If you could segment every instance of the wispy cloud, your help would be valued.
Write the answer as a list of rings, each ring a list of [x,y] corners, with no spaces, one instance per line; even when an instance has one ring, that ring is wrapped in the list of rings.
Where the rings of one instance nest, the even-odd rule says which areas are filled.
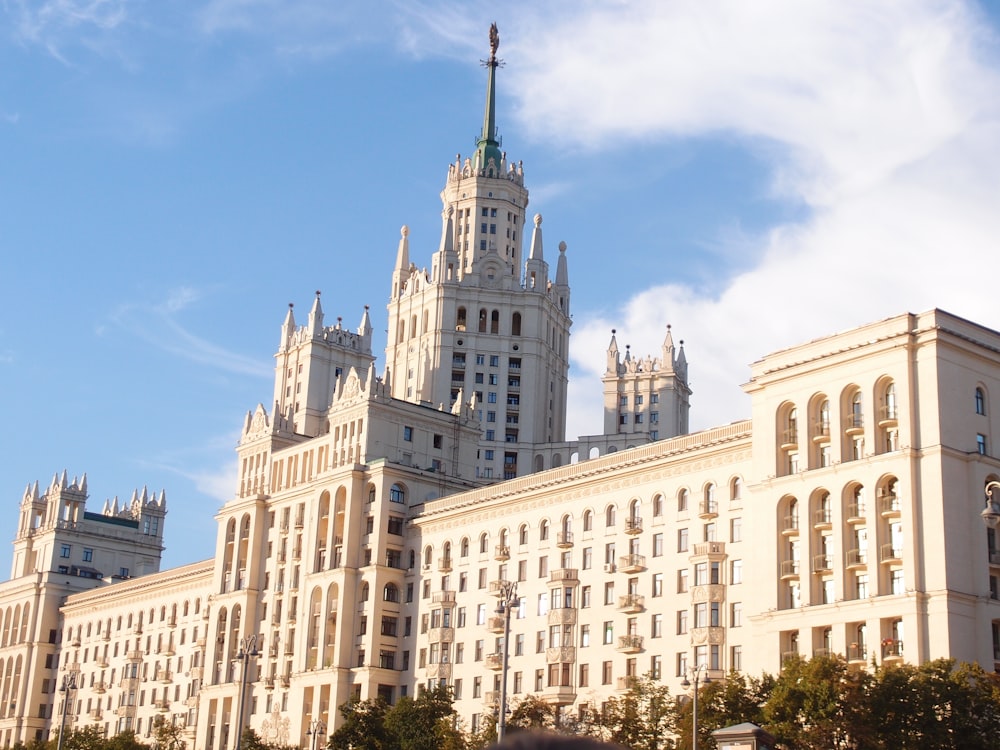
[[[268,363],[227,349],[194,334],[179,321],[180,314],[192,307],[203,297],[203,291],[192,287],[179,287],[170,291],[162,302],[151,304],[128,303],[120,306],[109,318],[109,324],[127,331],[150,344],[175,356],[215,369],[236,374],[265,378],[271,378],[273,373]],[[101,323],[94,331],[99,335],[104,335],[108,325]]]
[[[28,0],[9,0],[3,5],[4,14],[11,18],[18,38],[23,42],[40,45],[52,56],[64,63],[70,64],[64,52],[65,48],[81,42],[95,46],[93,35],[103,34],[114,30],[126,22],[130,5],[128,0],[45,0],[41,3]]]
[[[142,459],[142,465],[148,468],[167,472],[184,478],[191,482],[197,491],[222,503],[232,499],[236,490],[238,478],[237,465],[233,458],[234,446],[238,443],[240,435],[239,430],[204,438],[193,445],[188,443],[166,450],[155,456]]]

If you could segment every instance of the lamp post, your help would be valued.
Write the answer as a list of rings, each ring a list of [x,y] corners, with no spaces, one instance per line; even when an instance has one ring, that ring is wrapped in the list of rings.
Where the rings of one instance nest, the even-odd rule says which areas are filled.
[[[995,497],[994,492],[1000,489],[1000,481],[994,480],[987,483],[984,489],[986,500],[986,504],[980,515],[984,525],[988,528],[996,528],[1000,522],[1000,497]]]
[[[57,746],[57,750],[62,750],[64,738],[67,711],[70,698],[69,693],[77,689],[75,674],[71,673],[63,676],[61,686],[59,690],[63,695],[63,702],[59,735]]]
[[[686,689],[692,686],[693,680],[692,732],[692,750],[697,750],[698,746],[698,700],[699,686],[701,682],[706,684],[710,682],[707,665],[702,663],[688,669],[688,672],[691,676],[692,682],[686,676],[681,685]],[[704,673],[704,679],[701,678]]]
[[[326,730],[325,723],[321,720],[317,719],[310,722],[306,734],[310,739],[310,750],[316,750],[318,738],[326,734]]]
[[[497,614],[504,616],[504,630],[501,672],[501,685],[498,724],[498,741],[502,741],[506,733],[507,686],[510,626],[511,611],[517,600],[517,582],[502,580],[500,584],[500,588],[498,594],[500,601],[496,610]]]
[[[236,732],[235,750],[240,750],[242,738],[245,696],[248,679],[250,660],[259,656],[260,653],[257,648],[257,634],[252,634],[241,639],[238,653],[236,654],[235,661],[241,662],[242,666],[238,710],[238,718]]]

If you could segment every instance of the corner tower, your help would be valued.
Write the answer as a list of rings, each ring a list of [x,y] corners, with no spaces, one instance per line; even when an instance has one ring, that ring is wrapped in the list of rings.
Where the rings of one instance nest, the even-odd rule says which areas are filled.
[[[550,279],[542,243],[541,216],[527,217],[528,196],[522,164],[507,160],[496,127],[496,73],[502,62],[497,56],[499,37],[495,23],[490,30],[490,57],[483,63],[487,70],[486,106],[474,154],[449,165],[442,201],[442,234],[428,270],[410,262],[409,231],[403,227],[389,302],[389,336],[386,352],[386,367],[394,398],[449,407],[457,400],[474,401],[482,426],[479,478],[509,478],[530,472],[531,444],[563,441],[565,437],[570,294],[564,242],[561,246],[555,281]],[[532,231],[530,256],[526,261],[521,257],[525,231]]]

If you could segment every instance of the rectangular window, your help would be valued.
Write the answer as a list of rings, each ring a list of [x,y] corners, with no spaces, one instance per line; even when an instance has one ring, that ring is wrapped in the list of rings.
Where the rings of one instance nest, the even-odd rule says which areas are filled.
[[[604,589],[604,604],[609,605],[614,603],[614,581],[605,582]]]
[[[93,549],[84,547],[83,550],[83,562],[93,562]]]
[[[683,528],[677,530],[677,551],[680,553],[687,552],[689,547],[688,534],[688,528]]]
[[[499,367],[499,355],[491,355],[489,363],[491,367]]]
[[[976,440],[977,442],[977,452],[981,455],[987,455],[987,445],[986,436],[982,434],[977,434]]]
[[[653,535],[653,557],[658,557],[663,555],[663,533],[657,533]]]
[[[735,628],[736,627],[742,627],[742,602],[734,602],[731,606],[730,626]]]
[[[740,542],[742,539],[742,521],[740,517],[731,518],[730,525],[730,538],[731,542]]]
[[[678,571],[677,576],[677,593],[686,593],[688,590],[688,569],[683,569]]]
[[[603,643],[606,645],[613,643],[613,621],[605,621],[603,627]]]
[[[730,584],[742,584],[742,560],[731,560],[731,566]]]
[[[585,571],[591,569],[592,565],[592,547],[587,547],[583,549],[582,562],[582,567]]]
[[[585,624],[580,626],[580,631],[581,647],[589,647],[590,643],[590,628],[589,624]]]
[[[688,631],[688,610],[677,610],[677,635],[685,635]]]
[[[65,544],[61,544],[60,557],[63,558],[69,558],[71,553],[71,545]]]
[[[403,426],[403,437],[404,441],[412,441],[413,432],[413,428],[409,426]]]

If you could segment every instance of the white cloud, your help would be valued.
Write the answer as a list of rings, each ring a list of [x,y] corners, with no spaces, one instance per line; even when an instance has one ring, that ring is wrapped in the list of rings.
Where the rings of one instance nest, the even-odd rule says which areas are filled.
[[[772,172],[775,195],[807,208],[808,217],[751,237],[722,228],[706,228],[705,245],[713,245],[720,257],[757,258],[757,263],[704,290],[671,283],[666,265],[621,309],[600,317],[576,314],[572,346],[577,382],[600,377],[611,327],[640,354],[658,352],[666,322],[673,322],[675,337],[686,339],[694,391],[692,420],[696,428],[747,416],[748,403],[737,387],[748,375],[746,364],[772,350],[900,312],[938,306],[997,327],[1000,317],[989,280],[1000,275],[998,191],[1000,118],[1000,69],[986,51],[996,38],[971,4],[938,0],[915,2],[655,2],[651,0],[609,7],[594,5],[579,13],[539,11],[518,23],[518,66],[508,69],[524,126],[540,140],[578,139],[574,147],[596,152],[640,140],[652,159],[659,141],[679,137],[734,136],[756,152]],[[574,389],[572,415],[601,413],[593,387]],[[570,425],[570,434],[597,430],[594,421]]]
[[[194,305],[203,295],[203,291],[190,287],[179,287],[169,291],[165,300],[158,304],[146,304],[128,303],[121,306],[110,316],[110,321],[118,327],[126,330],[150,344],[178,357],[215,369],[238,374],[270,379],[274,375],[269,363],[228,350],[192,333],[178,319],[179,314]],[[104,335],[107,331],[105,325],[98,325],[95,330],[97,335]]]
[[[92,49],[101,47],[96,41],[86,37],[113,31],[127,21],[129,0],[46,0],[42,2],[31,2],[27,0],[12,0],[3,7],[7,15],[11,17],[17,34],[21,41],[41,45],[50,55],[68,65],[64,50],[65,45],[77,43],[82,37]]]

